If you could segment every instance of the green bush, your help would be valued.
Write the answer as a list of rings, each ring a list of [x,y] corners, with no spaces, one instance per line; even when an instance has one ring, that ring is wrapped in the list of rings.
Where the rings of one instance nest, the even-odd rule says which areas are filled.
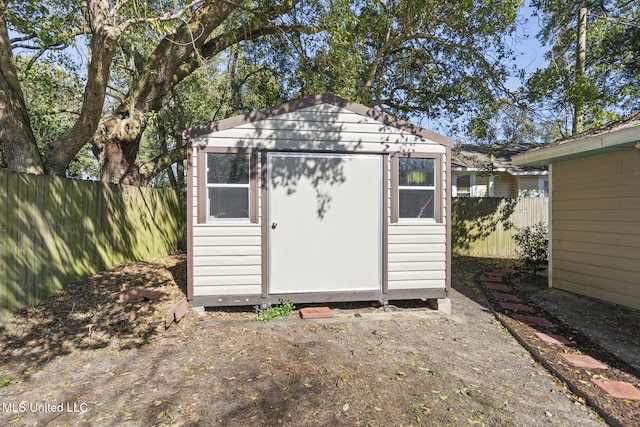
[[[514,237],[518,251],[525,267],[529,269],[533,275],[536,275],[540,266],[548,257],[548,226],[542,223],[538,223],[531,226],[519,228],[517,233]]]

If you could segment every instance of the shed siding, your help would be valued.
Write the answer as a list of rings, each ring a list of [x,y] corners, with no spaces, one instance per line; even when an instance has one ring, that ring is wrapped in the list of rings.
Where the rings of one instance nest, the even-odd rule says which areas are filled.
[[[404,289],[445,288],[446,282],[446,227],[442,224],[390,224],[388,230],[389,234],[388,243],[388,275],[389,279],[388,286],[389,290]]]
[[[193,239],[193,264],[194,286],[199,296],[216,295],[237,295],[260,294],[262,279],[261,271],[262,255],[261,242],[262,244],[261,229],[259,225],[222,225],[198,224],[194,222]]]
[[[640,309],[640,151],[635,149],[624,151],[554,164],[552,216],[553,226],[552,246],[553,268],[553,287]]]
[[[194,139],[196,145],[202,143],[214,147],[251,147],[297,151],[314,150],[367,152],[424,151],[427,145],[433,153],[446,153],[446,147],[413,134],[335,106],[323,104],[255,122],[249,123]]]

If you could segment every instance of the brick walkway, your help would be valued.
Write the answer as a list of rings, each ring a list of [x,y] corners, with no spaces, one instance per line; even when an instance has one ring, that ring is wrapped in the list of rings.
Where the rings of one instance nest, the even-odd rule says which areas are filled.
[[[557,347],[557,354],[566,364],[575,368],[588,369],[591,376],[591,382],[603,390],[613,398],[628,401],[640,400],[640,390],[629,382],[608,380],[607,375],[615,369],[581,351],[570,338],[552,333],[559,321],[547,313],[543,316],[533,314],[543,311],[533,303],[521,296],[515,295],[509,279],[513,271],[505,270],[494,271],[484,272],[477,280],[484,289],[487,300],[494,313],[501,312],[507,317],[537,330],[535,334],[540,341]],[[539,358],[544,356],[535,351],[532,347],[525,345],[531,351],[533,356],[541,362],[569,385],[576,394],[582,394],[579,392],[585,389],[584,384],[573,384],[547,363]],[[520,336],[522,328],[513,328],[506,324],[500,315],[496,317],[524,344],[528,341],[525,336]],[[606,418],[616,418],[590,401],[592,405]]]

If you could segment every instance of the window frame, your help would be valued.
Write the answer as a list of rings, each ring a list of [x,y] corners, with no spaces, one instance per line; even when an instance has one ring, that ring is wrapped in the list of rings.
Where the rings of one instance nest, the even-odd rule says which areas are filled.
[[[454,194],[454,197],[475,197],[475,178],[475,174],[470,173],[462,173],[458,174],[458,173],[453,176],[452,183],[452,190]],[[460,194],[458,180],[463,177],[469,177],[469,181],[468,192]]]
[[[255,150],[248,148],[220,147],[199,147],[197,157],[197,186],[197,208],[198,224],[214,224],[218,225],[231,224],[258,224],[258,197],[257,156]],[[207,178],[208,159],[208,154],[243,154],[249,156],[249,184],[209,184]],[[249,206],[248,218],[213,218],[209,216],[209,188],[240,188],[248,188]]]
[[[442,206],[443,208],[442,183],[443,179],[442,172],[442,154],[436,153],[397,153],[390,156],[391,164],[391,223],[418,223],[422,224],[435,223],[442,223]],[[434,189],[434,218],[399,218],[399,207],[400,197],[399,193],[401,189],[412,189],[416,190],[423,189]],[[399,185],[399,158],[407,158],[430,159],[434,161],[434,186],[403,186]]]

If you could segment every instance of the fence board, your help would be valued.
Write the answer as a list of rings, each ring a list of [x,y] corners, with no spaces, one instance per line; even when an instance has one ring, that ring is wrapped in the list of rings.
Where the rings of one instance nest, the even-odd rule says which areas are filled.
[[[8,234],[0,237],[0,283],[8,283],[9,279],[9,267],[8,263],[9,245],[9,237]],[[0,203],[0,230],[10,230],[10,222],[8,217],[10,212],[9,203]],[[5,175],[0,175],[0,201],[9,201],[7,188],[8,182],[8,177]],[[7,291],[0,296],[0,308],[11,306],[10,305]],[[3,314],[1,311],[0,316]]]
[[[177,195],[174,191],[132,187],[43,176],[21,174],[1,170],[0,175],[0,318],[59,290],[66,284],[83,280],[92,274],[121,263],[161,256],[176,250],[183,231],[184,213]]]
[[[520,228],[540,222],[548,224],[548,198],[452,198],[452,250],[455,255],[460,255],[490,257],[512,257],[517,255],[516,246],[513,237]]]

